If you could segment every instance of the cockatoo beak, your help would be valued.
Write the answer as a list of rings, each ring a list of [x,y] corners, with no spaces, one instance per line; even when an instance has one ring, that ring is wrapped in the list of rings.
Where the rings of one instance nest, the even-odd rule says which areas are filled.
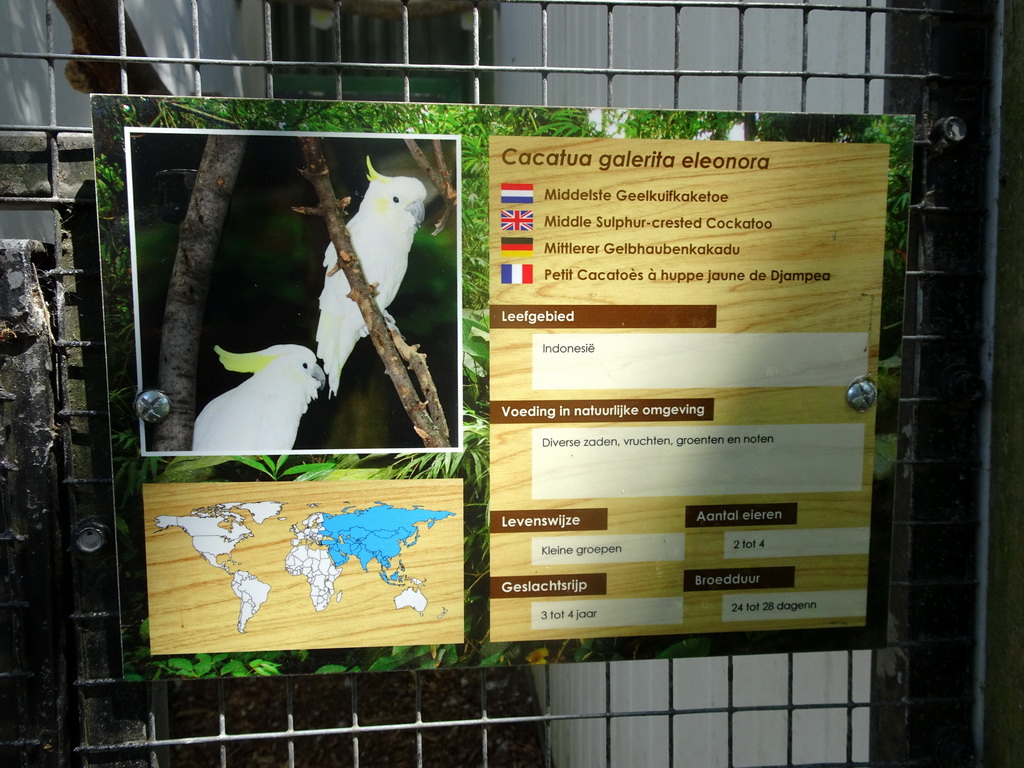
[[[326,385],[326,376],[320,365],[314,365],[314,366],[311,372],[313,377],[317,383],[317,389],[320,390]]]
[[[425,209],[422,201],[415,201],[407,206],[406,209],[414,218],[417,228],[421,225],[425,217]]]

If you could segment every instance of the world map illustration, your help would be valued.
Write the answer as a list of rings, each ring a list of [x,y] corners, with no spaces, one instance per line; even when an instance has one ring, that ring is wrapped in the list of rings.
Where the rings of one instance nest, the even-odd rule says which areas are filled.
[[[236,632],[244,634],[259,612],[275,600],[275,589],[261,570],[274,561],[289,577],[306,579],[310,604],[306,610],[315,615],[327,612],[332,603],[342,604],[346,580],[366,575],[375,576],[388,587],[393,599],[386,609],[396,611],[409,609],[426,618],[442,619],[448,612],[447,606],[432,607],[428,582],[434,576],[410,571],[405,560],[437,523],[450,526],[456,514],[450,511],[397,506],[382,502],[362,507],[348,505],[336,511],[320,511],[320,503],[307,503],[302,514],[294,515],[295,504],[270,500],[253,502],[231,501],[196,507],[184,515],[157,515],[154,520],[155,531],[179,530],[189,537],[191,545],[204,563],[225,573],[224,589],[231,589],[238,601]],[[254,557],[250,565],[245,553],[266,551],[266,546],[251,550],[248,545],[258,545],[268,522],[289,524],[290,541],[273,539],[279,557],[268,560],[267,556]]]

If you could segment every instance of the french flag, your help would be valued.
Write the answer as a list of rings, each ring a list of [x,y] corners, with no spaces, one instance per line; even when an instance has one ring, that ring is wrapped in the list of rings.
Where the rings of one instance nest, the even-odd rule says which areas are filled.
[[[532,264],[501,264],[501,284],[533,284],[533,273]]]
[[[534,201],[534,185],[526,183],[502,183],[500,188],[501,190],[501,202],[507,204],[532,204]]]

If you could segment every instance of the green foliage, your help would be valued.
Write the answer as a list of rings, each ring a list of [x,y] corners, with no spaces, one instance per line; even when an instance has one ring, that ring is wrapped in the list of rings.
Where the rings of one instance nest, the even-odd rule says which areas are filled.
[[[888,144],[890,148],[890,167],[888,177],[886,243],[886,260],[897,260],[901,266],[905,260],[909,234],[908,230],[911,193],[914,123],[912,118],[891,117],[882,119],[875,119],[865,127],[860,139],[867,142]]]
[[[271,480],[278,480],[282,469],[289,457],[283,454],[276,459],[270,456],[262,455],[253,457],[245,456],[232,456],[234,460],[252,468],[263,474],[268,476]]]
[[[261,654],[251,653],[230,654],[224,653],[213,654],[199,653],[191,658],[177,657],[152,661],[149,666],[155,673],[151,679],[159,679],[164,676],[192,678],[241,677],[258,677],[277,676],[281,674],[281,666],[287,660],[288,652],[266,652]]]
[[[489,488],[489,422],[484,414],[468,410],[463,413],[464,447],[463,452],[434,452],[397,455],[393,463],[379,472],[377,477],[393,479],[438,479],[461,478],[466,482],[467,498],[480,504],[487,499]]]
[[[353,475],[350,468],[359,465],[358,457],[350,455],[335,456],[332,460],[306,461],[305,457],[282,455],[276,457],[267,455],[249,456],[183,456],[172,459],[155,479],[156,482],[204,482],[214,480],[227,480],[250,481],[254,479],[266,479],[277,481],[287,478],[303,481],[333,479],[368,479],[378,476],[379,470],[355,470],[360,476]],[[255,477],[248,470],[255,470]]]
[[[309,651],[281,651],[226,653],[198,653],[192,656],[151,657],[149,650],[149,620],[145,619],[140,623],[136,641],[129,645],[130,634],[124,638],[126,645],[124,679],[130,681],[153,680],[172,677],[185,678],[252,677],[279,676],[283,667],[293,668],[308,660]]]
[[[165,466],[162,473],[155,479],[159,482],[187,482],[191,483],[207,481],[216,478],[216,469],[230,461],[230,457],[206,456],[181,456],[172,458]]]
[[[489,317],[485,311],[468,311],[463,313],[462,333],[463,357],[463,372],[467,387],[466,396],[471,402],[484,403],[490,399],[487,385],[489,374]]]
[[[726,139],[734,126],[743,121],[743,114],[730,112],[700,112],[650,111],[639,110],[626,112],[615,124],[609,126],[609,130],[615,130],[617,126],[620,133],[611,135],[622,135],[628,138],[663,139]]]
[[[139,436],[137,430],[125,430],[112,433],[111,438],[113,457],[115,487],[119,490],[118,503],[122,508],[126,508],[136,499],[140,497],[143,484],[155,481],[164,462],[160,457],[142,457],[138,455],[140,451]]]
[[[898,442],[896,433],[876,434],[875,439],[873,466],[873,476],[876,481],[883,480],[891,480],[895,471],[898,452]]]

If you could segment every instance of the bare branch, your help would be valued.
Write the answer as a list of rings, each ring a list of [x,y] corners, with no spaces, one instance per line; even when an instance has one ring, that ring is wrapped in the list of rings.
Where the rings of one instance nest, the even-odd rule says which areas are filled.
[[[330,182],[328,169],[319,138],[301,136],[298,140],[302,149],[305,163],[301,173],[314,188],[320,201],[319,210],[326,222],[328,231],[338,255],[336,267],[343,270],[350,287],[349,297],[358,305],[372,341],[379,355],[417,434],[421,437],[426,447],[446,447],[450,445],[447,429],[442,429],[429,414],[434,409],[421,400],[413,385],[375,298],[377,286],[368,284],[360,262],[351,242],[343,217],[343,207],[336,199]],[[425,392],[427,399],[437,401],[436,392]]]
[[[434,169],[414,139],[406,137],[405,142],[412,156],[427,177],[438,191],[445,203],[445,209],[432,234],[436,236],[443,230],[448,220],[454,213],[458,205],[458,198],[451,180],[451,175],[444,161],[440,141],[435,139],[433,143],[435,158],[438,165],[438,170]]]
[[[71,31],[73,53],[87,55],[120,56],[117,0],[55,0],[55,4],[66,20]],[[116,62],[82,61],[69,61],[65,68],[65,76],[74,89],[86,93],[122,93],[121,68]],[[126,65],[128,93],[136,94],[170,94],[169,90],[151,64],[134,62]],[[124,14],[126,56],[143,57],[147,55],[140,38],[130,18]]]
[[[419,351],[419,345],[409,345],[400,334],[397,329],[391,329],[391,334],[396,348],[408,367],[416,376],[421,390],[424,394],[428,413],[446,439],[450,439],[449,429],[446,418],[441,407],[437,390],[426,362],[426,355]]]

